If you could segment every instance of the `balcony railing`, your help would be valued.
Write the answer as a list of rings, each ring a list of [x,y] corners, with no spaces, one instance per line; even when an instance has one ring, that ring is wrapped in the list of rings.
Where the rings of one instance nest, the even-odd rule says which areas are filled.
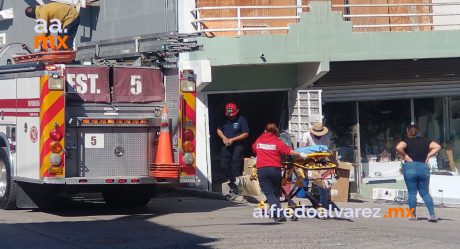
[[[223,6],[201,7],[191,10],[194,20],[192,21],[197,33],[204,33],[208,36],[238,36],[252,34],[286,34],[289,28],[288,24],[295,23],[300,19],[299,14],[309,10],[309,5],[293,5],[291,6]]]
[[[460,29],[460,2],[448,2],[457,0],[371,0],[375,3],[362,4],[362,0],[346,0],[347,4],[331,4],[332,10],[342,12],[344,21],[351,21],[354,32],[375,32],[398,31],[420,31],[443,30]],[[207,36],[233,36],[265,34],[287,34],[290,24],[299,22],[300,13],[310,11],[309,5],[284,5],[282,6],[204,6],[190,10],[194,18],[192,23],[197,33],[203,33]]]
[[[407,0],[402,3],[387,3],[387,0],[381,0],[383,3],[355,4],[350,0],[348,4],[333,4],[332,8],[338,10],[342,10],[344,20],[352,22],[353,31],[363,32],[376,31],[424,31],[437,30],[460,29],[460,2],[448,2],[448,0],[438,0],[438,2],[427,0],[418,0],[419,3],[407,3]]]

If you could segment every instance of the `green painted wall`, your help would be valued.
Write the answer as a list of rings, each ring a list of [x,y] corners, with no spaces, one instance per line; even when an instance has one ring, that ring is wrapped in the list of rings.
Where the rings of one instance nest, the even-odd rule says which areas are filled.
[[[278,65],[269,64],[265,65],[234,66],[220,67],[212,67],[212,77],[213,83],[207,86],[203,91],[222,91],[243,90],[266,89],[281,89],[294,88],[296,84],[297,68],[296,64],[284,64]]]
[[[342,20],[341,12],[331,12],[330,1],[324,1],[312,0],[310,4],[311,8],[310,12],[302,14],[300,22],[291,26],[288,35],[266,35],[231,37],[200,38],[199,43],[203,44],[203,51],[192,53],[190,59],[209,59],[212,66],[260,64],[272,64],[310,62],[356,61],[377,60],[388,60],[426,58],[445,58],[460,57],[460,30],[443,31],[409,32],[352,32],[351,22],[346,22]],[[261,59],[260,55],[264,53],[265,61]]]

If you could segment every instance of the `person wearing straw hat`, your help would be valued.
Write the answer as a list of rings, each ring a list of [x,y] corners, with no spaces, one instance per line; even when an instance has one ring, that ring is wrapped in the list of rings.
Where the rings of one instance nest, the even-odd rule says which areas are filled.
[[[315,122],[310,128],[308,132],[304,133],[302,137],[302,145],[303,147],[307,146],[316,145],[324,145],[328,147],[329,149],[330,145],[330,140],[328,136],[327,135],[329,131],[329,129],[319,122]]]
[[[302,145],[303,147],[315,145],[326,145],[329,149],[331,141],[327,135],[330,130],[320,122],[316,122],[310,127],[309,131],[304,133],[302,137]],[[329,194],[327,189],[318,186],[319,193],[320,197],[320,202],[322,207],[328,209],[329,201]],[[305,180],[305,184],[308,185],[308,180]]]

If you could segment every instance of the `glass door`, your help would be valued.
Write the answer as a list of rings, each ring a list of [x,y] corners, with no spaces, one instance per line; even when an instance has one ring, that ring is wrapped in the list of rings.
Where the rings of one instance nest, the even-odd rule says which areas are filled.
[[[359,156],[357,112],[357,107],[356,102],[343,102],[339,103],[327,103],[323,108],[325,116],[325,125],[330,129],[331,145],[331,150],[337,151],[339,160],[345,162],[349,162],[357,166],[359,166]],[[351,186],[350,192],[357,192],[358,186],[358,182],[356,178],[359,167],[355,167],[356,170],[350,171],[350,180]]]
[[[453,171],[460,171],[460,97],[449,97],[447,100],[447,105],[446,107],[448,115],[446,115],[446,138],[446,144],[444,147],[446,148],[447,158],[449,168]]]
[[[367,162],[371,161],[375,162],[382,161],[396,161],[396,156],[395,145],[404,137],[406,126],[411,123],[411,105],[410,100],[383,100],[381,101],[375,101],[359,102],[360,116],[359,120],[360,126],[361,148],[361,156],[362,162]]]

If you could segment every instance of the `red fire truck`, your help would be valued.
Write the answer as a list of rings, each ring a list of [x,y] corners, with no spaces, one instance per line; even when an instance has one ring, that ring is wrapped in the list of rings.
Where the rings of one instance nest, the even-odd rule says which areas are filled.
[[[165,97],[165,68],[156,66],[138,66],[115,63],[88,63],[75,65],[48,63],[40,61],[0,66],[0,208],[9,209],[18,207],[31,208],[52,206],[61,193],[102,192],[105,201],[109,204],[135,206],[146,205],[155,193],[159,184],[177,184],[180,177],[193,179],[195,175],[195,133],[193,72],[182,73],[176,77],[181,79],[183,87],[176,92],[179,103],[174,103],[179,109],[177,142],[172,150],[176,151],[176,167],[164,167],[171,172],[156,172],[160,167],[154,167],[159,135],[163,107],[169,104]],[[145,51],[136,51],[145,55]]]

